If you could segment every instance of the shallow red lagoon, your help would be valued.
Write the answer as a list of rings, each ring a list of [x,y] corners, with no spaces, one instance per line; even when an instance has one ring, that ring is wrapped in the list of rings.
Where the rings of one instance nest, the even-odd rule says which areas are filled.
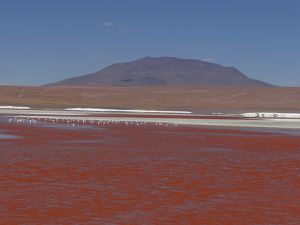
[[[23,137],[15,139],[0,139],[0,224],[155,224],[292,224],[300,224],[300,136],[267,132],[201,128],[197,127],[160,127],[150,126],[134,127],[118,125],[107,126],[102,129],[61,129],[0,123],[0,132]]]

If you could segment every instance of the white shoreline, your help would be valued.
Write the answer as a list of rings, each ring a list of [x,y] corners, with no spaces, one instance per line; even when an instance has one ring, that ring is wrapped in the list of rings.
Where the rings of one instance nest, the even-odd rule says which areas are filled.
[[[300,113],[279,113],[263,112],[253,112],[249,113],[245,113],[241,114],[242,116],[250,118],[289,118],[300,119]]]
[[[93,112],[112,112],[129,113],[152,113],[169,114],[192,114],[192,112],[188,111],[170,111],[152,110],[145,110],[139,109],[141,110],[133,109],[115,109],[97,108],[66,108],[65,111],[76,111]]]
[[[0,106],[0,109],[5,109],[20,110],[27,110],[31,109],[31,107],[21,106]]]

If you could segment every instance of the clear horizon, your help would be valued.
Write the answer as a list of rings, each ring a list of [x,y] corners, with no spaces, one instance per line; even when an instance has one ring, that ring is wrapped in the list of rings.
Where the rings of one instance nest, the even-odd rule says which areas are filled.
[[[105,1],[91,0],[87,1],[73,0],[29,0],[25,1],[17,0],[0,0],[0,85],[40,85],[97,71],[114,63],[131,61],[147,56],[157,57],[164,56],[202,60],[236,68],[251,78],[282,86],[300,86],[300,44],[300,29],[298,25],[300,1],[294,0],[283,1],[279,0],[250,1],[227,0],[199,1],[193,0],[185,1],[167,0],[162,2],[157,0],[149,1],[130,0],[126,1],[109,0]]]

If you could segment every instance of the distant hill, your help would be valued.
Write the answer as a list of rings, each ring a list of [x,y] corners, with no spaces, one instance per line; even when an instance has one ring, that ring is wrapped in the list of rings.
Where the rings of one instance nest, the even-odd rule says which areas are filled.
[[[233,67],[225,67],[214,63],[210,63],[198,60],[186,59],[181,59],[173,57],[146,57],[132,62],[114,64],[103,69],[97,72],[63,80],[56,83],[49,84],[46,86],[130,86],[153,85],[187,86],[269,86],[271,85],[261,81],[251,79]]]

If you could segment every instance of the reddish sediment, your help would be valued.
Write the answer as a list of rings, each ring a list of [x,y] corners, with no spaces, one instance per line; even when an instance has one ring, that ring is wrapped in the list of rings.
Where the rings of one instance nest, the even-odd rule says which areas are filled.
[[[0,130],[5,133],[20,136],[21,138],[0,140],[0,224],[174,224],[250,224],[300,224],[300,137],[286,134],[230,129],[214,129],[197,127],[171,126],[142,126],[108,125],[100,129],[62,129],[14,124],[0,123]]]

